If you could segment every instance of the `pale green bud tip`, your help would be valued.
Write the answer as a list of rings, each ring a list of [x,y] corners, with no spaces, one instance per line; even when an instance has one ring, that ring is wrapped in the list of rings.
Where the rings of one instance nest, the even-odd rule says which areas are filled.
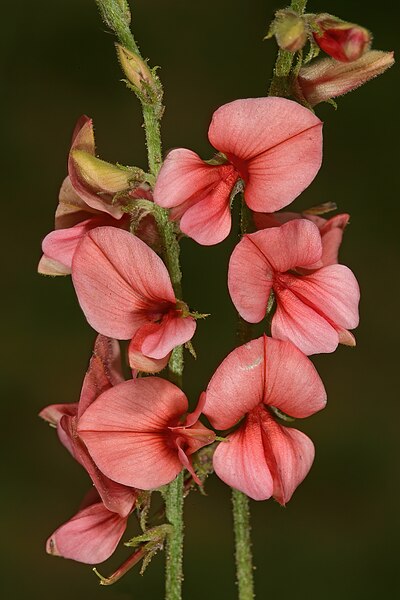
[[[138,169],[122,168],[104,161],[83,150],[72,150],[71,157],[75,164],[79,178],[83,180],[87,185],[96,190],[112,193],[116,193],[130,189],[132,180],[138,180]]]
[[[278,46],[283,50],[291,52],[296,52],[303,48],[307,40],[307,30],[304,19],[296,13],[290,10],[281,10],[276,13],[275,19],[272,24],[269,33],[267,37],[275,36]]]
[[[154,87],[154,84],[151,72],[145,61],[136,54],[128,50],[119,44],[116,44],[118,59],[122,69],[129,82],[141,92],[145,92],[147,87]]]

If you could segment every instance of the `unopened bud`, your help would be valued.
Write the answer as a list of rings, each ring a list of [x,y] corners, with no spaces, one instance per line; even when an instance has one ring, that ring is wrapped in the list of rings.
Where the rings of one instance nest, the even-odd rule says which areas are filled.
[[[126,190],[130,188],[133,180],[138,182],[141,178],[141,170],[134,168],[124,168],[114,165],[102,160],[83,150],[72,150],[71,157],[74,163],[78,177],[93,189],[114,194]]]
[[[370,32],[366,29],[356,24],[345,22],[329,14],[320,14],[315,18],[314,25],[316,29],[313,34],[316,43],[321,49],[336,60],[342,62],[351,62],[359,59],[370,47],[372,37]]]
[[[294,83],[293,92],[298,99],[314,106],[320,103],[345,94],[357,88],[371,79],[383,73],[394,64],[393,52],[386,52],[375,50],[366,52],[361,58],[350,63],[341,63],[329,58],[319,59],[307,66],[301,68],[299,74]]]
[[[142,93],[146,93],[149,88],[154,88],[154,81],[150,70],[145,62],[136,54],[128,50],[119,44],[116,44],[117,54],[121,67],[129,82]]]
[[[307,40],[307,32],[304,20],[302,17],[295,12],[290,10],[281,10],[276,13],[275,18],[267,35],[266,38],[271,37],[275,35],[278,46],[283,50],[291,52],[297,52],[304,46]]]

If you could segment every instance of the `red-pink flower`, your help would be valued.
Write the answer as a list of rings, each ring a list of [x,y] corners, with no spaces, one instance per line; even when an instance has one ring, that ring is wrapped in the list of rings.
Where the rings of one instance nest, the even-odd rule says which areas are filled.
[[[251,210],[272,212],[290,204],[311,182],[320,168],[322,156],[322,123],[312,112],[295,102],[281,98],[270,97],[238,100],[222,106],[214,113],[208,133],[209,141],[220,153],[214,161],[204,162],[192,150],[182,149],[172,150],[166,157],[155,186],[154,199],[161,206],[172,209],[171,219],[180,219],[180,227],[183,232],[203,245],[214,245],[228,236],[231,226],[230,197],[236,183],[240,178],[244,183],[244,197]]]
[[[237,348],[226,357],[214,374],[207,388],[204,413],[216,429],[224,430],[239,425],[235,431],[229,434],[226,441],[219,444],[214,454],[213,464],[216,474],[227,484],[243,492],[255,500],[264,500],[273,496],[282,506],[289,501],[294,491],[308,473],[314,458],[314,446],[310,439],[300,431],[280,425],[274,417],[275,409],[296,418],[306,418],[325,407],[326,393],[322,382],[315,368],[309,359],[291,343],[273,339],[264,336]]]
[[[109,227],[101,227],[91,231],[81,240],[74,254],[72,276],[79,302],[90,325],[100,333],[120,340],[131,339],[130,350],[130,365],[141,370],[160,370],[167,362],[173,348],[190,340],[194,334],[196,327],[195,319],[190,315],[186,305],[176,299],[167,269],[160,257],[141,240],[125,231]],[[148,368],[144,368],[143,359],[136,361],[138,353],[147,357]],[[153,367],[151,359],[155,359]]]
[[[291,341],[306,354],[333,352],[339,343],[355,345],[354,337],[348,330],[358,326],[359,287],[353,274],[346,266],[335,264],[323,267],[321,236],[317,226],[305,219],[291,220],[279,227],[264,230],[244,236],[234,250],[229,263],[228,286],[232,300],[241,316],[250,323],[258,323],[264,318],[271,291],[275,292],[276,308],[272,321],[271,330],[273,337]],[[304,269],[313,271],[304,275]]]
[[[78,423],[87,409],[102,392],[124,381],[121,370],[119,345],[117,341],[103,336],[98,336],[96,340],[93,354],[83,384],[79,403],[49,405],[39,413],[42,418],[57,427],[59,439],[77,461],[85,468],[92,480],[107,510],[125,517],[129,514],[136,500],[137,494],[136,490],[112,481],[98,469],[91,458],[86,447],[77,432]]]
[[[128,516],[122,516],[107,509],[98,497],[92,499],[91,504],[82,508],[70,519],[58,528],[48,539],[46,545],[46,550],[49,554],[66,558],[88,564],[98,564],[104,561],[112,555],[126,529]]]
[[[216,435],[198,421],[202,408],[201,400],[195,412],[185,416],[188,409],[188,402],[184,393],[172,383],[158,377],[149,377],[127,381],[103,393],[86,411],[79,423],[78,430],[97,466],[112,479],[122,484],[148,490],[157,488],[172,481],[185,466],[190,471],[197,482],[199,482],[190,463],[190,455],[202,447],[213,442]]]
[[[338,253],[343,237],[343,232],[349,221],[350,215],[345,213],[336,215],[328,219],[312,214],[306,212],[300,213],[284,212],[278,213],[254,213],[254,222],[258,230],[274,227],[278,227],[291,220],[298,219],[307,219],[313,222],[319,229],[321,237],[322,247],[322,253],[321,260],[322,266],[326,266],[338,263]]]
[[[358,59],[369,49],[371,42],[371,35],[369,31],[359,25],[342,21],[336,17],[328,14],[319,14],[315,20],[318,30],[313,33],[314,38],[319,47],[336,60],[343,62],[351,62]]]
[[[43,254],[38,267],[39,273],[47,275],[67,275],[71,273],[72,258],[78,243],[87,232],[99,226],[112,226],[128,230],[130,226],[130,216],[122,211],[122,204],[128,200],[141,199],[153,200],[149,185],[143,184],[129,188],[129,171],[119,170],[119,168],[95,158],[95,145],[92,119],[81,117],[76,125],[68,161],[69,175],[62,184],[59,195],[59,202],[55,216],[55,229],[44,238],[42,245]],[[88,182],[83,176],[85,172],[77,163],[74,157],[76,152],[80,152],[81,156],[92,157],[100,164],[92,166],[92,170],[98,170],[102,176],[96,187],[92,180]],[[153,216],[147,215],[140,222],[136,234],[151,245],[156,244],[157,232]],[[112,201],[118,191],[126,189],[126,193],[116,202]],[[107,171],[106,177],[101,171]]]

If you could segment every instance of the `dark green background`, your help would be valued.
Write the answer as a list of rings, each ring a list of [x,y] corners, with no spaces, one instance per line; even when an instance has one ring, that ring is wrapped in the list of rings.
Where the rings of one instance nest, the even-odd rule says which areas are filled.
[[[94,118],[99,155],[107,160],[146,167],[139,104],[118,80],[122,77],[114,56],[113,39],[100,22],[93,0],[37,0],[11,3],[1,9],[3,130],[2,177],[3,305],[2,344],[3,383],[2,440],[6,482],[2,494],[3,534],[2,581],[6,598],[109,599],[161,599],[163,595],[163,558],[156,558],[142,579],[135,570],[114,588],[99,588],[90,568],[44,554],[44,539],[74,512],[88,486],[88,478],[57,441],[55,434],[36,417],[38,411],[48,403],[77,401],[94,336],[80,312],[69,277],[53,280],[35,275],[42,237],[51,229],[60,183],[65,175],[70,136],[76,119],[84,112]],[[357,274],[362,288],[361,319],[355,351],[348,348],[314,359],[329,391],[328,409],[299,425],[316,443],[317,453],[313,470],[285,510],[274,502],[252,503],[257,598],[370,600],[395,596],[398,555],[399,448],[398,439],[399,184],[398,71],[396,66],[385,75],[340,100],[337,113],[329,105],[318,107],[317,114],[325,120],[325,158],[320,174],[295,205],[303,208],[330,200],[352,215],[340,256]],[[211,158],[206,132],[213,109],[229,100],[265,95],[275,56],[275,43],[261,41],[273,12],[282,5],[264,0],[185,1],[181,0],[138,0],[134,4],[133,26],[144,55],[162,67],[160,75],[165,86],[164,149],[183,145]],[[196,363],[189,358],[184,386],[193,404],[220,360],[234,346],[234,312],[226,290],[226,265],[235,237],[214,248],[199,247],[187,239],[182,245],[186,301],[199,311],[213,313],[207,321],[200,324],[194,341],[200,357]],[[186,503],[185,599],[235,599],[229,491],[216,479],[208,485],[208,498],[194,493]],[[309,10],[331,12],[369,27],[375,35],[374,47],[391,51],[398,40],[400,8],[389,0],[373,3],[318,1],[309,3]],[[107,574],[114,563],[101,569]]]

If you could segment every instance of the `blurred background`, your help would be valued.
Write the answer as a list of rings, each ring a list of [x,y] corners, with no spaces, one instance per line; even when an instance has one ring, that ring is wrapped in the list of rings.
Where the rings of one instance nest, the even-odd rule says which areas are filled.
[[[135,569],[113,588],[100,588],[90,567],[45,555],[44,544],[49,534],[74,513],[89,485],[87,477],[59,443],[54,432],[36,416],[44,405],[77,401],[94,338],[77,305],[70,278],[51,279],[36,275],[42,237],[52,229],[59,187],[66,173],[66,158],[75,121],[83,112],[94,118],[98,154],[106,160],[147,167],[139,103],[125,88],[114,53],[113,39],[99,19],[94,0],[37,0],[9,3],[2,10],[2,47],[3,157],[3,314],[1,353],[3,393],[2,434],[4,469],[1,513],[4,520],[1,584],[6,598],[43,598],[99,600],[158,599],[163,597],[163,555],[155,558],[143,578]],[[331,200],[352,217],[342,245],[341,260],[355,271],[362,289],[361,320],[355,349],[341,348],[334,354],[314,358],[328,391],[328,409],[298,425],[315,441],[317,452],[313,469],[285,510],[273,501],[252,504],[257,598],[366,600],[395,595],[399,537],[398,349],[399,327],[399,171],[398,66],[339,101],[337,113],[328,104],[317,107],[317,114],[324,120],[325,150],[323,167],[315,180],[293,207],[304,208]],[[162,125],[164,148],[187,146],[206,158],[213,156],[206,135],[212,111],[232,99],[266,95],[274,61],[275,42],[261,42],[275,10],[284,7],[275,0],[228,0],[192,2],[181,0],[138,0],[132,3],[134,32],[144,55],[161,68],[159,73],[165,88],[166,110]],[[237,238],[235,233],[218,247],[205,248],[185,239],[182,245],[185,299],[193,308],[213,315],[199,325],[194,341],[199,359],[187,358],[185,389],[193,405],[219,362],[235,345],[235,314],[226,290],[227,260]],[[235,598],[229,490],[214,478],[207,484],[207,498],[193,492],[186,502],[185,599]],[[398,39],[400,7],[391,0],[362,4],[354,0],[310,0],[309,12],[329,12],[372,29],[375,49],[394,50]],[[99,569],[107,575],[128,553],[123,551]]]

